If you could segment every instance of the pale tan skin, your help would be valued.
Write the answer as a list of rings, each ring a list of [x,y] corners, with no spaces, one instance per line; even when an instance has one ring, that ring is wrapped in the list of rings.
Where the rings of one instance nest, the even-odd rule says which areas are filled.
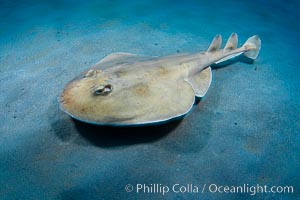
[[[210,51],[202,53],[176,55],[163,57],[144,57],[132,54],[122,53],[111,54],[92,67],[91,69],[67,84],[60,98],[60,105],[63,111],[75,118],[82,121],[95,124],[112,125],[135,125],[152,123],[165,121],[186,114],[191,108],[194,103],[195,96],[202,97],[206,92],[210,84],[211,78],[211,72],[210,65],[227,56],[234,55],[245,52],[254,48],[252,45],[244,45],[239,48],[230,48],[223,50],[212,49],[220,44],[216,44]]]

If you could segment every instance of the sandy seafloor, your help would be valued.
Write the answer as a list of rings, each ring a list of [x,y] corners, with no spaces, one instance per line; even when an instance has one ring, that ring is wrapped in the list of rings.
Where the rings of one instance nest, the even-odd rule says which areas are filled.
[[[299,16],[300,4],[297,0],[281,1],[248,0],[244,1],[231,0],[225,1],[120,1],[33,1],[0,1],[0,160],[0,199],[178,199],[300,199],[300,140],[299,131],[300,95]],[[156,56],[188,52],[205,51],[216,33],[222,34],[225,41],[231,32],[238,32],[240,45],[251,35],[258,34],[262,41],[262,48],[259,56],[254,64],[238,62],[213,71],[213,82],[207,94],[184,119],[159,126],[132,128],[113,128],[89,125],[75,121],[60,110],[57,99],[66,83],[108,54],[119,51]],[[211,184],[222,186],[258,185],[277,186],[293,186],[294,190],[293,194],[260,193],[253,196],[250,192],[237,194],[209,192],[207,187]],[[136,184],[167,186],[171,189],[164,196],[159,192],[136,191]],[[200,188],[198,193],[193,192],[178,193],[171,191],[174,184],[185,186],[189,183]],[[126,192],[124,188],[128,184],[132,184],[134,191]],[[206,185],[204,193],[200,190]]]

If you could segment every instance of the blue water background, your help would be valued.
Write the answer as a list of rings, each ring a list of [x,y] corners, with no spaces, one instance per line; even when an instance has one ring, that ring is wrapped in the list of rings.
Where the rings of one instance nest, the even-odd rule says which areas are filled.
[[[298,0],[278,1],[251,0],[239,1],[235,0],[219,1],[169,1],[165,0],[143,1],[78,1],[2,1],[0,3],[0,133],[0,199],[300,199],[299,189],[300,115],[300,58],[299,54],[300,34],[300,4]],[[224,41],[233,32],[238,32],[240,46],[249,37],[255,34],[259,35],[262,41],[262,49],[256,61],[252,64],[238,62],[231,65],[214,71],[212,84],[207,94],[182,121],[156,127],[126,129],[118,128],[96,127],[76,122],[59,110],[57,98],[67,82],[108,54],[116,52],[125,52],[157,56],[188,52],[205,51],[215,34],[222,34]],[[177,183],[183,185],[192,184],[200,186],[213,183],[221,185],[290,185],[294,187],[294,194],[251,194],[191,193],[178,193],[170,192],[166,195],[130,192],[124,190],[125,185],[138,183],[166,185],[170,187]]]

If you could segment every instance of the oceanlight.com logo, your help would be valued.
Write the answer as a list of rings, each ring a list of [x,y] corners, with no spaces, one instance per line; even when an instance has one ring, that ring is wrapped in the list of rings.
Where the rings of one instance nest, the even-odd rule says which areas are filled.
[[[125,185],[125,192],[133,192],[139,194],[143,193],[144,194],[158,194],[163,196],[169,193],[183,193],[181,194],[190,193],[196,193],[194,194],[203,193],[211,193],[234,194],[248,194],[252,196],[258,194],[286,194],[290,194],[294,192],[294,186],[274,186],[262,185],[258,184],[254,185],[245,184],[236,186],[229,186],[214,184],[202,184],[204,185],[190,184],[183,185],[178,183],[171,185],[165,185],[157,183],[151,184],[143,184],[139,183],[135,185],[129,184]]]

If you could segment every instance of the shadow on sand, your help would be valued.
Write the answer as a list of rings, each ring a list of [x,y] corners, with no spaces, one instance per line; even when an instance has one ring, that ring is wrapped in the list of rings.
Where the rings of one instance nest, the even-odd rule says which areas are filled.
[[[85,139],[94,145],[104,147],[111,147],[116,146],[131,145],[141,143],[146,143],[155,141],[160,139],[167,135],[179,125],[181,121],[181,119],[174,120],[164,124],[144,126],[130,127],[124,127],[104,126],[100,126],[84,123],[74,119],[75,126],[77,130],[81,137]]]

